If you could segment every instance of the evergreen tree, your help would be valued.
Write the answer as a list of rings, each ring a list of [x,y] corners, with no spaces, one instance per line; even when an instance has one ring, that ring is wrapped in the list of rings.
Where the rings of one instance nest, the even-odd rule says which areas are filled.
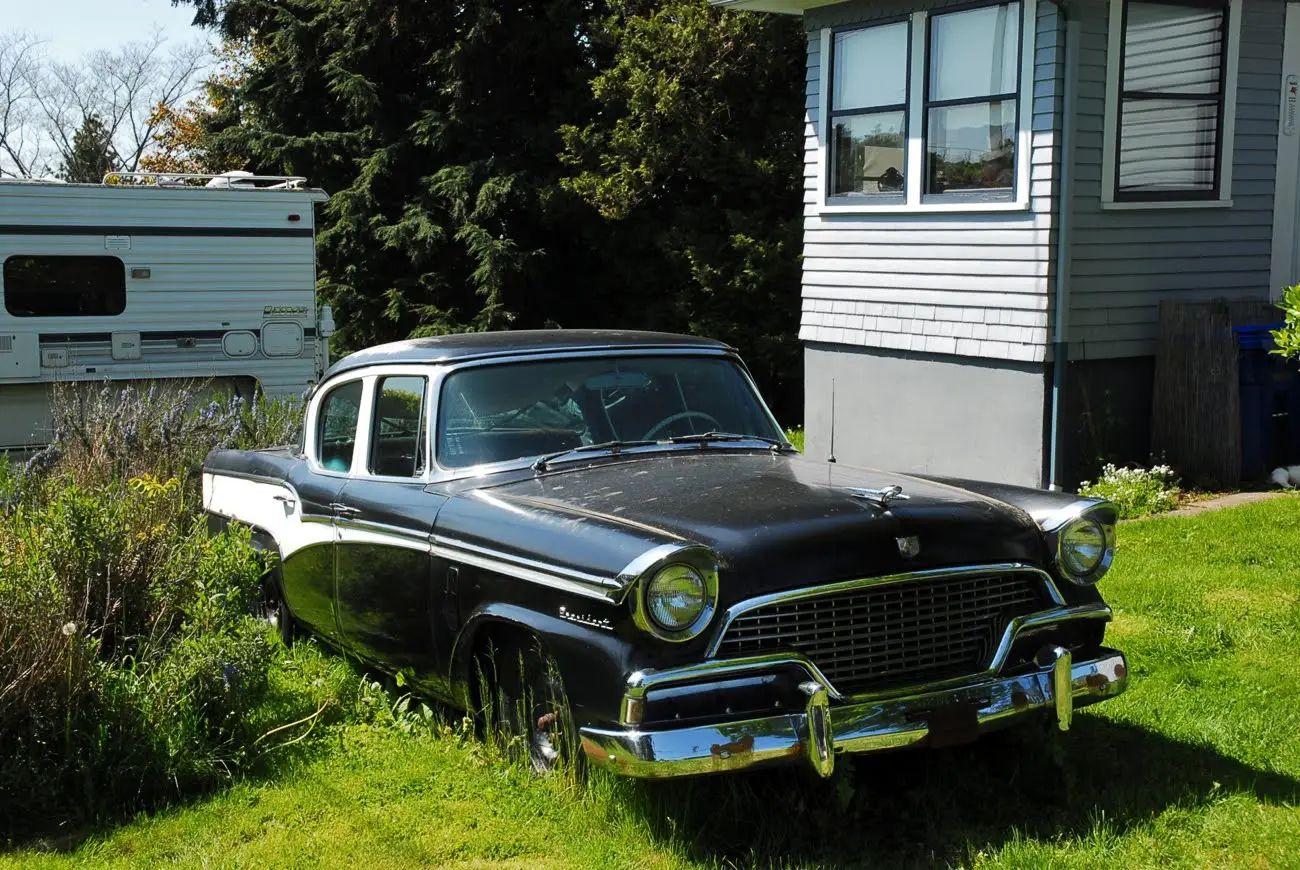
[[[113,146],[111,132],[99,117],[93,114],[86,117],[75,133],[69,151],[65,153],[58,177],[68,182],[85,183],[100,183],[106,174],[120,167],[120,160]]]
[[[240,156],[244,169],[306,176],[329,192],[318,234],[322,297],[334,305],[344,347],[456,330],[555,326],[641,328],[706,332],[734,342],[747,354],[766,390],[789,388],[785,404],[794,408],[800,387],[796,336],[799,306],[798,231],[801,206],[801,126],[805,37],[793,19],[718,13],[703,0],[627,3],[608,0],[460,0],[223,0],[189,0],[224,39],[250,46],[254,61],[215,93],[217,110],[204,117],[203,152]]]

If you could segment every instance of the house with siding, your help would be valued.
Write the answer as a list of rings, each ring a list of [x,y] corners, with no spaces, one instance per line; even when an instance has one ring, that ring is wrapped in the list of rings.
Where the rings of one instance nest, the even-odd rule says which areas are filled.
[[[1300,8],[1283,0],[788,0],[713,0],[724,8],[802,16],[808,36],[802,337],[806,350],[806,441],[808,452],[848,463],[1030,485],[1070,486],[1099,445],[1141,461],[1147,459],[1159,303],[1165,300],[1269,300],[1300,279],[1297,243],[1297,91],[1300,87]]]

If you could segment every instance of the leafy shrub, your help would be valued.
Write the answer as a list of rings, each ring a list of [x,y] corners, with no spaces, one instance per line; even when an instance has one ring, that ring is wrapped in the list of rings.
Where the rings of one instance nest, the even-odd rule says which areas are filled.
[[[1277,347],[1273,353],[1295,359],[1300,357],[1300,284],[1285,289],[1282,301],[1278,305],[1284,315],[1284,322],[1281,328],[1272,332]]]
[[[1119,507],[1122,518],[1142,517],[1174,509],[1178,505],[1182,492],[1178,484],[1178,478],[1170,467],[1158,464],[1149,469],[1129,468],[1119,468],[1112,464],[1105,464],[1100,478],[1094,483],[1085,481],[1078,490],[1081,495],[1108,499]]]
[[[243,769],[276,743],[259,739],[278,725],[301,718],[308,697],[276,690],[269,675],[278,655],[267,628],[250,615],[266,565],[243,530],[210,536],[199,512],[198,473],[209,450],[224,447],[252,448],[297,441],[301,406],[295,401],[214,397],[203,383],[178,386],[60,386],[55,390],[53,443],[20,466],[0,459],[0,827],[12,831],[57,821],[128,811],[207,787]],[[331,706],[350,709],[334,681]]]
[[[44,505],[25,501],[0,521],[0,739],[0,793],[18,800],[0,803],[0,820],[9,828],[52,813],[83,815],[143,805],[155,798],[204,786],[237,767],[249,738],[245,713],[265,695],[270,645],[266,629],[250,616],[250,604],[266,566],[243,530],[212,537],[185,505],[178,481],[142,477],[88,489],[66,481]]]

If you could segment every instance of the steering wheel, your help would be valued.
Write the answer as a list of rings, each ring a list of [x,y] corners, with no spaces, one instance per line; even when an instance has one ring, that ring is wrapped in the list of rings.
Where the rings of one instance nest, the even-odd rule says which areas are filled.
[[[643,436],[643,440],[654,440],[656,434],[673,423],[686,419],[695,418],[707,421],[710,425],[710,430],[717,430],[721,428],[719,422],[709,414],[699,411],[689,410],[669,415],[652,426]]]

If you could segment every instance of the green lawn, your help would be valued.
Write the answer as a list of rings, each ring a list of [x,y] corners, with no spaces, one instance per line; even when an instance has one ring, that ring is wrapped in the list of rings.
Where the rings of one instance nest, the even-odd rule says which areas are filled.
[[[562,777],[536,779],[488,755],[482,746],[449,730],[406,734],[392,727],[335,726],[327,741],[268,781],[242,783],[212,797],[132,822],[0,857],[0,866],[373,867],[428,866],[487,867],[903,866],[1054,867],[1300,867],[1300,497],[1284,498],[1193,518],[1147,520],[1122,527],[1117,567],[1103,586],[1117,613],[1110,640],[1129,654],[1133,682],[1127,695],[1078,715],[1073,731],[1056,740],[1035,729],[995,736],[974,747],[859,759],[826,785],[794,771],[652,786],[598,776],[583,788]]]

